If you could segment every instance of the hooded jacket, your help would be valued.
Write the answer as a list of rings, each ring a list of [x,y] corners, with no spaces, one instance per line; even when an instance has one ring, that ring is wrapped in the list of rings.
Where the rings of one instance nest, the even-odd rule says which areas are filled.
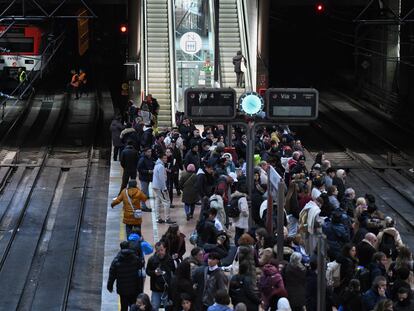
[[[112,207],[122,202],[123,204],[123,223],[130,225],[141,225],[142,221],[142,218],[135,218],[133,212],[134,214],[134,209],[141,209],[141,201],[145,202],[149,198],[139,189],[134,187],[132,188],[127,188],[123,189],[116,199],[111,203]],[[127,191],[129,197],[134,207],[133,209],[130,204],[127,196],[126,191]]]
[[[157,189],[162,191],[167,190],[166,183],[167,175],[165,166],[162,160],[158,159],[156,162],[154,169],[153,176],[152,185],[154,189]]]
[[[270,264],[266,264],[263,268],[263,271],[259,281],[259,289],[261,292],[265,308],[266,311],[273,297],[277,296],[278,297],[287,297],[287,293],[284,284],[281,274],[279,272],[278,268]]]
[[[110,267],[109,276],[107,283],[107,289],[112,291],[114,282],[116,281],[117,293],[120,295],[137,295],[139,290],[139,284],[137,276],[140,262],[138,258],[131,249],[122,249],[115,258],[112,262]]]
[[[236,191],[231,195],[231,199],[239,197],[238,198],[238,205],[240,212],[240,213],[239,217],[235,218],[233,218],[233,223],[235,227],[243,229],[248,229],[249,227],[248,223],[249,215],[249,211],[246,194],[242,193],[238,191]]]

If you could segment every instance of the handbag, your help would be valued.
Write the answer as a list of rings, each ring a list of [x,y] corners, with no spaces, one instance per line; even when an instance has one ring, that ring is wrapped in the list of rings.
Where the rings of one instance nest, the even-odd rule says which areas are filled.
[[[232,263],[231,269],[230,274],[231,272],[231,276],[235,275],[239,273],[239,256],[238,258],[239,253],[239,249],[237,249],[234,259]]]
[[[126,188],[125,191],[128,201],[130,205],[133,210],[133,214],[134,218],[139,219],[143,218],[142,217],[142,210],[140,209],[135,209],[132,203],[131,199],[128,194],[128,188]]]

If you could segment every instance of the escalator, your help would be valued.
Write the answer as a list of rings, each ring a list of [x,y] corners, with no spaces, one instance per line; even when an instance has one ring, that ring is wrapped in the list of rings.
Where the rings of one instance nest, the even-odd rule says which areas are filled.
[[[174,94],[173,80],[174,76],[171,64],[175,59],[170,56],[176,52],[171,50],[172,43],[171,26],[171,20],[173,17],[171,13],[171,0],[146,0],[144,3],[144,12],[145,32],[144,36],[145,70],[144,87],[148,94],[152,94],[157,99],[160,106],[160,110],[158,118],[158,125],[162,127],[171,126],[172,122],[172,108],[171,103],[173,102]]]
[[[220,59],[220,65],[221,87],[231,87],[236,89],[238,95],[240,95],[247,90],[251,90],[252,88],[250,73],[250,68],[251,62],[249,57],[248,42],[248,38],[246,24],[246,16],[244,10],[244,5],[242,0],[219,0],[219,37]],[[246,72],[244,73],[245,88],[236,88],[236,76],[234,72],[234,67],[231,59],[235,56],[237,51],[241,51],[247,60]]]

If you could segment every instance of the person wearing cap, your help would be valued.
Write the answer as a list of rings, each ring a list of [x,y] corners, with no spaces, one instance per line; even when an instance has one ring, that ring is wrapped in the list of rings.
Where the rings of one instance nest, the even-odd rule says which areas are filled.
[[[182,201],[184,204],[184,208],[186,216],[187,221],[193,218],[195,207],[195,203],[199,201],[199,195],[195,186],[197,181],[197,177],[195,173],[196,171],[194,164],[189,164],[187,167],[185,172],[183,172],[179,181],[179,188],[182,189]]]
[[[307,169],[305,164],[306,158],[304,155],[300,155],[298,161],[291,171],[291,176],[296,175],[294,174],[299,174],[303,173],[304,174],[307,176],[309,175],[308,169]]]
[[[223,270],[219,268],[220,256],[218,253],[212,252],[208,256],[208,265],[197,268],[194,272],[192,276],[193,282],[197,292],[195,304],[196,307],[195,310],[206,311],[208,307],[214,304],[214,298],[217,291],[221,289],[228,291],[228,279]]]
[[[138,216],[141,215],[134,210],[141,210],[141,202],[145,202],[149,206],[149,202],[148,198],[137,186],[136,180],[130,180],[128,183],[128,187],[122,190],[118,196],[118,197],[113,200],[111,204],[112,208],[122,202],[123,204],[123,223],[125,224],[126,236],[130,234],[135,226],[140,228],[142,223],[142,217]]]

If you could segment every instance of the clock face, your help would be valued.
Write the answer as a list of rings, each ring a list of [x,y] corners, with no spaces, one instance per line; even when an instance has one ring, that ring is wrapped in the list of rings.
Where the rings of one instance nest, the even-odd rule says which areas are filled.
[[[240,97],[239,104],[243,112],[249,115],[255,115],[262,111],[264,104],[263,98],[257,93],[255,92],[249,92],[245,93]]]

